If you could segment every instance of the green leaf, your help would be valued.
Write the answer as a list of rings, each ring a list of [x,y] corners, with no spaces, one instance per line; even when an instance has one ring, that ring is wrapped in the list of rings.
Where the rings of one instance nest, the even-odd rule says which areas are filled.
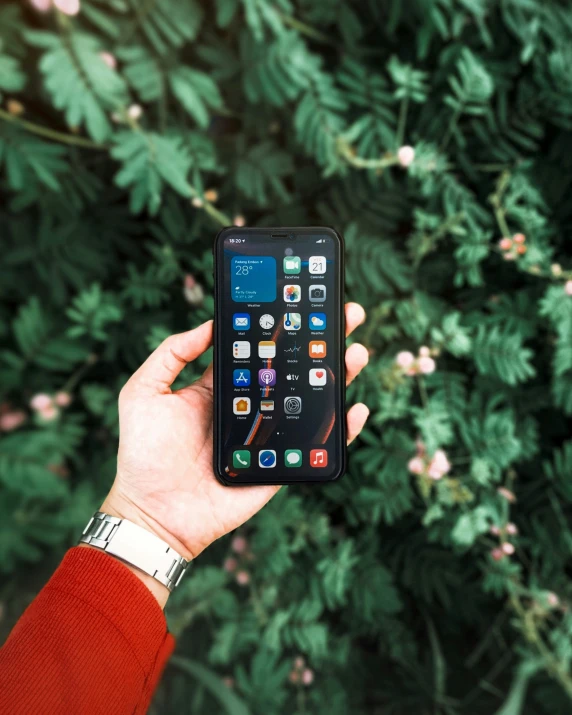
[[[169,73],[168,78],[171,89],[176,98],[180,101],[183,107],[191,117],[193,117],[199,126],[205,128],[209,121],[209,109],[221,110],[223,106],[223,101],[216,84],[207,74],[184,66],[180,66]]]
[[[228,715],[250,715],[250,711],[242,699],[228,687],[224,684],[220,677],[213,671],[205,667],[202,663],[180,656],[173,656],[169,662],[170,665],[192,676],[195,681],[206,689],[215,700],[220,704],[222,711]]]
[[[482,324],[478,329],[474,342],[472,355],[479,372],[484,375],[491,375],[510,385],[514,385],[526,381],[537,373],[531,363],[533,352],[530,348],[524,348],[522,336],[517,333],[512,333],[497,326],[489,328]]]

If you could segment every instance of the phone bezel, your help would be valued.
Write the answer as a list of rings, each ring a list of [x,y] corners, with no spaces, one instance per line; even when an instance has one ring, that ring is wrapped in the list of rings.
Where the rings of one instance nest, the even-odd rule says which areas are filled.
[[[213,429],[214,438],[213,453],[213,467],[215,475],[219,482],[225,486],[237,487],[263,485],[328,484],[336,481],[345,473],[347,464],[346,390],[345,347],[345,310],[344,306],[345,286],[345,246],[342,234],[330,226],[278,227],[233,227],[224,227],[217,235],[213,244],[214,269],[215,316],[213,329],[214,343],[214,363],[213,386],[214,390]],[[238,237],[242,235],[267,235],[271,241],[273,233],[287,234],[287,238],[278,237],[273,240],[286,242],[291,241],[295,242],[297,235],[311,235],[315,233],[329,233],[339,244],[339,257],[337,274],[339,302],[338,313],[340,317],[338,354],[339,354],[338,366],[340,379],[337,383],[341,392],[339,396],[341,429],[340,434],[340,454],[335,456],[339,459],[339,467],[335,475],[320,479],[319,474],[297,479],[283,478],[236,482],[225,475],[219,468],[222,443],[220,425],[221,410],[220,399],[223,392],[221,369],[222,357],[220,353],[221,339],[223,327],[220,315],[224,305],[223,285],[224,281],[222,273],[223,263],[220,259],[220,246],[229,234]],[[294,238],[290,238],[290,234],[294,234]]]

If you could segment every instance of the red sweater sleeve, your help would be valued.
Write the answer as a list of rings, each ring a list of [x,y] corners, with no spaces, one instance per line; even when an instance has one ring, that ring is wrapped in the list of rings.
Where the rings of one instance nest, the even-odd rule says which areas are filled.
[[[120,562],[107,554],[93,549],[76,547],[69,551],[50,580],[18,621],[0,652],[0,712],[13,715],[90,714],[120,715],[145,713],[166,662],[174,647],[174,640],[167,630],[163,612],[152,594],[138,578]]]

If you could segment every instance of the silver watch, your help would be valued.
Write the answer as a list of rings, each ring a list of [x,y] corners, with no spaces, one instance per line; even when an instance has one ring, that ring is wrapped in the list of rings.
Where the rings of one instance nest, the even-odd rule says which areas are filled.
[[[171,591],[180,583],[189,563],[165,542],[145,529],[129,521],[100,512],[96,512],[86,527],[79,541],[101,549],[127,563],[139,569],[156,579]]]

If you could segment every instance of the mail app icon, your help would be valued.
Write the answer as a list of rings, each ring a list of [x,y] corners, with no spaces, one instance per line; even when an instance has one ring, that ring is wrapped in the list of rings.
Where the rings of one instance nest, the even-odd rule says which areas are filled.
[[[245,313],[235,313],[233,316],[233,325],[234,329],[240,331],[249,330],[250,326],[250,315]]]

